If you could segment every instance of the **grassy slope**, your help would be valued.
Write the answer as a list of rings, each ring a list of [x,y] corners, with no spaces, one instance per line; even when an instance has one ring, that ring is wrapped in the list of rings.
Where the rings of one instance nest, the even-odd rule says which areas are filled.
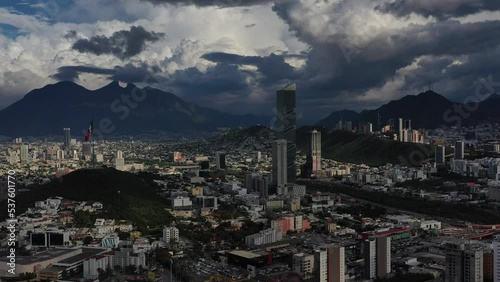
[[[427,156],[427,152],[431,152],[430,147],[422,144],[404,143],[386,139],[379,138],[371,135],[361,134],[345,131],[331,131],[325,128],[314,127],[322,132],[322,153],[323,157],[345,162],[360,163],[376,166],[388,163],[401,164],[401,158],[408,160],[413,151],[422,152]],[[306,131],[313,129],[310,127],[303,127],[298,130],[297,135],[298,148],[304,151],[306,147]],[[434,156],[432,152],[430,157]]]

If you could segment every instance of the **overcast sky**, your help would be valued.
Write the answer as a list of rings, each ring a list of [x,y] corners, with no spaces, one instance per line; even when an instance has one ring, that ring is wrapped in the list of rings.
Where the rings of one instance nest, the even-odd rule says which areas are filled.
[[[169,91],[186,100],[227,112],[272,115],[276,90],[292,81],[297,83],[299,112],[307,120],[318,120],[335,110],[375,108],[390,100],[419,93],[431,84],[435,91],[455,101],[461,102],[475,91],[475,80],[492,75],[493,81],[500,81],[500,0],[287,0],[283,1],[249,0],[66,0],[35,1],[1,0],[0,6],[0,106],[6,106],[19,99],[30,90],[63,80],[71,80],[90,89],[99,88],[114,80],[142,85],[146,79],[149,86]],[[149,73],[156,79],[147,79]]]

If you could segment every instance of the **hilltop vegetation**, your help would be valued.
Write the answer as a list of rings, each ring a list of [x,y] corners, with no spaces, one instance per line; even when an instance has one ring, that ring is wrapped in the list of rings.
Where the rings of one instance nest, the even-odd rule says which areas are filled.
[[[297,143],[299,153],[305,154],[307,145],[308,132],[314,129],[322,132],[322,157],[348,163],[366,164],[372,166],[379,166],[388,163],[409,165],[408,161],[417,151],[419,155],[427,157],[433,157],[433,151],[429,145],[399,142],[392,140],[381,138],[371,135],[346,131],[334,130],[321,126],[305,126],[298,129],[296,133]],[[266,148],[270,149],[272,140],[276,137],[274,131],[262,126],[256,126],[244,129],[235,129],[208,140],[216,146],[223,143],[225,147],[231,148],[240,147],[245,144],[259,148]],[[422,160],[416,159],[417,162]]]
[[[297,147],[305,153],[307,142],[307,132],[315,129],[322,132],[322,157],[344,162],[356,163],[358,164],[363,163],[372,166],[379,166],[387,163],[409,165],[406,161],[410,158],[412,152],[420,152],[427,157],[433,157],[433,152],[430,146],[421,144],[407,143],[381,138],[371,135],[338,130],[331,130],[325,127],[303,127],[297,130]]]
[[[78,201],[97,201],[102,202],[104,206],[104,210],[99,216],[133,221],[140,229],[145,230],[149,228],[159,228],[165,224],[169,224],[171,220],[169,213],[163,209],[168,206],[166,200],[158,196],[153,185],[139,175],[120,171],[109,168],[102,169],[80,169],[64,176],[62,178],[43,185],[35,185],[28,187],[31,190],[18,194],[16,199],[17,205],[17,214],[24,212],[30,207],[34,207],[34,202],[44,200],[50,197],[59,196],[63,198]],[[1,205],[5,205],[4,201]]]

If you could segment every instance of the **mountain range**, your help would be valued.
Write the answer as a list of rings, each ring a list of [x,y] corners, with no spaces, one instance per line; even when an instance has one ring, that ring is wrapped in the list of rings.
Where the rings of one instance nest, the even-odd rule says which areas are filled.
[[[149,87],[140,88],[131,83],[122,88],[116,80],[98,90],[89,90],[75,83],[63,81],[30,91],[22,99],[0,111],[0,135],[15,137],[22,136],[62,135],[65,127],[72,128],[72,136],[84,135],[92,119],[97,135],[136,134],[162,132],[213,131],[219,128],[245,127],[260,124],[269,124],[270,117],[251,115],[234,115],[201,106],[185,101],[173,94]],[[316,124],[334,129],[340,120],[353,122],[353,128],[360,122],[371,122],[376,131],[379,117],[382,124],[386,124],[388,120],[401,118],[412,120],[412,128],[424,128],[431,129],[444,125],[468,125],[483,121],[500,122],[500,94],[493,94],[483,101],[473,106],[454,102],[432,91],[428,91],[417,95],[410,95],[388,103],[374,110],[365,110],[360,113],[348,110],[334,112]]]
[[[445,125],[454,126],[474,124],[478,122],[485,121],[496,122],[500,121],[500,94],[492,94],[484,100],[476,104],[469,103],[465,104],[454,102],[432,91],[428,91],[417,95],[410,95],[397,100],[392,101],[374,110],[364,110],[359,113],[354,111],[348,110],[337,111],[332,113],[324,119],[316,124],[333,128],[337,125],[339,121],[349,121],[353,122],[353,127],[358,125],[359,122],[371,122],[375,131],[377,128],[378,120],[380,114],[380,122],[384,125],[392,118],[397,125],[397,119],[401,118],[412,121],[412,128],[420,128],[433,129]]]
[[[139,88],[131,83],[122,88],[116,80],[102,88],[92,91],[72,82],[65,81],[49,85],[42,88],[33,90],[27,94],[19,101],[0,111],[0,135],[13,136],[25,136],[62,135],[65,127],[72,128],[72,136],[84,135],[92,119],[94,129],[105,135],[151,133],[159,131],[172,132],[180,132],[193,130],[210,131],[223,127],[230,127],[249,126],[258,123],[267,123],[271,118],[252,115],[235,115],[224,113],[185,101],[173,94],[149,87]]]

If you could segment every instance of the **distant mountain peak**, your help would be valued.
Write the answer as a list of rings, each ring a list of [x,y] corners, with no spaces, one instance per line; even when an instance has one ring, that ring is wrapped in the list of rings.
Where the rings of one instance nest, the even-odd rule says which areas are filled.
[[[484,101],[500,100],[500,94],[496,93],[493,93],[487,97]]]
[[[94,90],[90,90],[70,81],[63,81],[33,90],[22,99],[0,111],[0,123],[6,124],[0,128],[0,135],[15,136],[39,136],[55,134],[62,134],[62,128],[69,127],[76,132],[85,129],[91,119],[97,120],[110,119],[114,129],[105,135],[120,134],[135,134],[147,132],[162,132],[214,131],[221,127],[247,126],[267,121],[270,117],[260,117],[252,115],[232,115],[186,102],[174,94],[146,86],[147,95],[135,92],[142,89],[132,84],[122,87],[118,81],[112,81],[104,87]],[[59,111],[48,111],[47,108],[55,108]]]

